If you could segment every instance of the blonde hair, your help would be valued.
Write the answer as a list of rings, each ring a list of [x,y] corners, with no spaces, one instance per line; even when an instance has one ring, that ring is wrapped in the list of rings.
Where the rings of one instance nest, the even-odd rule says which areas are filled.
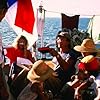
[[[24,39],[26,41],[26,45],[28,48],[29,43],[28,45],[28,41],[25,36],[21,35],[22,36],[19,36],[15,39],[13,44],[12,45],[13,47],[18,48],[19,42],[20,39]]]

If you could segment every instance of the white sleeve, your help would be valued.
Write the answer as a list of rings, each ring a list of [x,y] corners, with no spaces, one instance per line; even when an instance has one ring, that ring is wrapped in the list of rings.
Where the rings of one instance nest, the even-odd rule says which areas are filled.
[[[100,74],[96,77],[96,81],[97,87],[100,87]]]
[[[4,50],[4,55],[8,54],[7,53],[7,50],[5,48]]]

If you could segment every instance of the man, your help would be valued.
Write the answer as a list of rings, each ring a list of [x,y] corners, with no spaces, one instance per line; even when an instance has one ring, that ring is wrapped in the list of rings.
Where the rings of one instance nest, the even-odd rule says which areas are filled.
[[[7,90],[7,86],[4,76],[2,69],[3,62],[2,53],[2,37],[0,33],[0,100],[8,100],[9,98],[9,94]],[[1,22],[5,15],[7,11],[7,1],[5,0],[0,0],[0,22]]]
[[[54,96],[58,95],[63,86],[66,82],[70,81],[70,77],[74,74],[76,70],[74,66],[76,62],[77,58],[77,56],[73,49],[72,50],[71,39],[69,32],[67,31],[62,31],[64,30],[60,31],[59,31],[56,38],[56,44],[57,50],[53,49],[55,48],[50,48],[49,54],[50,53],[53,57],[52,62],[55,64],[54,69],[56,74],[54,74],[54,77],[50,77],[49,79],[45,81],[45,87],[47,90],[51,90],[51,92],[52,92]]]

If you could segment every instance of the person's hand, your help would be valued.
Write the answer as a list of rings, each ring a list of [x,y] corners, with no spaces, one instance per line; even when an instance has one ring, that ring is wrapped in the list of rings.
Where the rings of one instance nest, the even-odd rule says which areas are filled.
[[[33,67],[31,65],[21,64],[17,64],[18,66],[26,70],[27,71],[28,71]]]
[[[51,48],[49,52],[52,56],[57,56],[58,54],[58,53],[55,49]]]
[[[94,98],[94,100],[100,100],[100,97],[96,96],[98,97]]]
[[[53,72],[52,75],[56,77],[58,76],[58,73],[57,72]]]
[[[24,64],[24,66],[30,70],[32,67],[32,65],[28,65]]]
[[[74,98],[76,100],[81,100],[81,95],[78,90],[78,89],[77,87],[75,91]]]

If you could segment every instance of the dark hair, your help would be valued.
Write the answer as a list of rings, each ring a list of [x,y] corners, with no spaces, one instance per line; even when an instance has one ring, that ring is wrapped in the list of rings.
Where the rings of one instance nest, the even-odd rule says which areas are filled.
[[[97,56],[97,52],[92,52],[94,53],[89,53],[95,57]]]
[[[63,30],[58,31],[56,38],[56,40],[58,36],[59,38],[59,34],[62,32],[67,33],[65,34],[69,34],[66,36],[67,41],[71,42],[70,41],[71,39],[70,34],[71,30],[66,28],[61,29]],[[69,37],[70,37],[70,38],[69,39]]]
[[[5,9],[3,8],[7,9],[8,8],[7,4],[7,0],[0,0],[0,9]]]
[[[65,28],[64,29],[63,27],[62,32],[68,32],[68,33],[72,30]]]
[[[56,47],[59,52],[59,49],[57,43],[57,38],[58,38],[60,33],[63,32],[68,32],[69,34],[69,31],[68,30],[64,28],[65,29],[63,29],[59,31],[58,32],[56,38]],[[68,47],[71,48],[71,42],[70,41],[72,40],[70,39],[67,37],[66,36],[66,41],[69,41],[70,44],[69,45]]]

